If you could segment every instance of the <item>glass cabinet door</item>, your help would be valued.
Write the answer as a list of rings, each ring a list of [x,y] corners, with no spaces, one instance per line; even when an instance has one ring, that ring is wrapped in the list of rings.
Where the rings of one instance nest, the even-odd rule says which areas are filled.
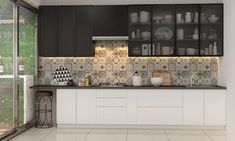
[[[152,19],[151,21],[152,6],[129,6],[128,11],[129,21],[128,19],[129,33],[129,56],[147,56],[152,55],[151,51],[151,46],[152,40],[151,42],[152,37],[151,32],[151,27]]]
[[[153,43],[152,48],[152,55],[157,55],[155,56],[162,55],[173,55],[174,53],[175,37],[174,32],[175,34],[175,6],[173,5],[161,5],[157,6],[154,6],[153,8],[152,21],[152,39]]]
[[[223,55],[223,6],[221,5],[211,5],[207,4],[209,5],[201,5],[200,10],[201,11],[200,15],[201,37],[200,36],[201,40],[200,47],[201,47],[200,51],[200,55],[205,55],[205,56],[209,55],[209,56],[213,55],[216,56]]]
[[[176,40],[177,38],[176,47],[176,55],[193,56],[198,55],[199,53],[199,10],[199,6],[197,5],[176,5]]]

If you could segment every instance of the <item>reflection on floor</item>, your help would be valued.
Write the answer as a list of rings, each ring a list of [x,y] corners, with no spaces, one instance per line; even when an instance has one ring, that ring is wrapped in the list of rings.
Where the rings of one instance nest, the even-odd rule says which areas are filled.
[[[227,132],[222,130],[165,130],[133,129],[59,129],[55,128],[47,129],[37,129],[33,128],[29,130],[11,140],[12,141],[235,141],[235,136],[234,136]]]
[[[0,135],[9,130],[7,129],[0,129]]]

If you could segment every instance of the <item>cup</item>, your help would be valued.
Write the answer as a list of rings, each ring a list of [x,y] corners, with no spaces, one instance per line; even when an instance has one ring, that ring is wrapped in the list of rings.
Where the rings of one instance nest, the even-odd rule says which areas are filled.
[[[177,30],[177,39],[179,40],[183,40],[184,38],[184,29],[180,28],[178,29]]]
[[[181,13],[177,13],[177,23],[181,23],[182,21],[182,14]]]
[[[147,11],[140,11],[140,18],[139,16],[140,20],[139,18],[140,22],[141,23],[148,23],[150,20],[150,13]]]
[[[199,19],[198,14],[198,12],[195,12],[194,17],[194,23],[198,23],[199,20],[197,19]]]
[[[139,21],[138,14],[139,13],[131,13],[130,16],[130,22],[133,23],[137,23]]]
[[[193,14],[190,12],[186,12],[185,19],[185,23],[191,23],[193,19]]]
[[[136,38],[136,35],[134,31],[131,33],[131,38],[134,39]]]

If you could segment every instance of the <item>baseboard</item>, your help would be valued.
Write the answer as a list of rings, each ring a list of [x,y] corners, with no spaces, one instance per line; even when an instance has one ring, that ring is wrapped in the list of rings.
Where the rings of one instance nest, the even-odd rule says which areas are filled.
[[[210,129],[225,130],[225,126],[203,126],[187,125],[109,125],[96,125],[98,124],[94,125],[82,124],[77,125],[67,124],[61,124],[57,125],[57,128],[115,128],[113,129],[117,128],[121,129],[122,128],[131,128],[135,129],[139,128],[144,129]]]

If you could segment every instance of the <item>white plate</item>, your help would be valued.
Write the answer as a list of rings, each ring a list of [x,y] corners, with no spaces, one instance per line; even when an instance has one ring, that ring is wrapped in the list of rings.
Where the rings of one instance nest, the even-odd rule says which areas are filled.
[[[173,37],[173,33],[171,29],[167,27],[161,27],[157,28],[157,30],[155,32],[155,36],[157,40],[169,40]]]

